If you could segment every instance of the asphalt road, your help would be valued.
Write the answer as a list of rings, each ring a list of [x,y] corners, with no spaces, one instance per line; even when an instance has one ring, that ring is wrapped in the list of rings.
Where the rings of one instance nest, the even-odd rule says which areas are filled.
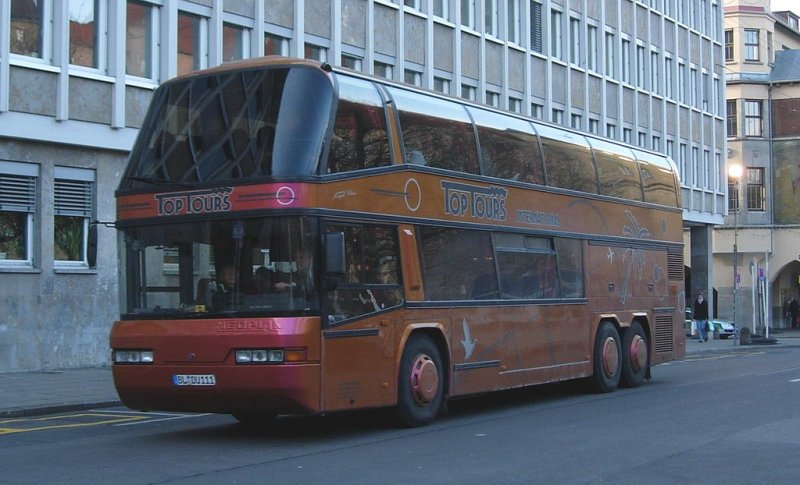
[[[261,484],[356,483],[607,483],[624,484],[721,483],[796,483],[800,473],[800,348],[772,348],[740,353],[704,354],[654,368],[654,380],[639,388],[619,390],[610,394],[589,394],[580,383],[558,384],[452,402],[449,413],[427,428],[399,429],[386,412],[367,412],[323,417],[279,419],[270,430],[247,429],[228,416],[133,412],[120,408],[0,421],[0,484],[32,483],[257,483]]]

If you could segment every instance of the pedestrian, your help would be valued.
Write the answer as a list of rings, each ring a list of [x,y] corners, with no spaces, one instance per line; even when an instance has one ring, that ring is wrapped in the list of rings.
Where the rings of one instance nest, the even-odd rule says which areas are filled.
[[[798,321],[798,317],[800,314],[800,305],[795,297],[790,302],[789,306],[790,324],[792,329],[800,327],[800,321]]]
[[[693,306],[693,319],[696,324],[698,339],[699,342],[707,342],[708,320],[709,316],[708,309],[708,304],[705,300],[702,292],[699,292]]]

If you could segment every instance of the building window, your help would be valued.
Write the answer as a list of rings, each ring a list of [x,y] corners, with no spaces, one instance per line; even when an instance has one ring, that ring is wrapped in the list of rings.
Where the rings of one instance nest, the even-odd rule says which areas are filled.
[[[249,30],[243,27],[227,23],[223,25],[223,56],[222,61],[226,62],[243,59],[249,56]]]
[[[630,144],[632,141],[632,129],[628,128],[623,128],[623,141],[626,143]]]
[[[357,57],[345,54],[342,54],[341,59],[341,65],[347,68],[359,71],[361,71],[362,67],[362,59]]]
[[[48,44],[45,40],[49,35],[47,28],[51,23],[43,20],[49,17],[50,2],[41,0],[12,0],[10,10],[10,53],[31,57],[44,59],[49,61],[49,52],[45,52]]]
[[[728,179],[728,207],[729,211],[739,211],[739,189],[738,184],[739,180],[737,178],[729,176]]]
[[[327,62],[327,49],[323,47],[307,43],[306,43],[304,47],[304,56],[306,59],[315,60],[321,62]]]
[[[404,5],[411,8],[418,10],[420,9],[420,0],[404,0]]]
[[[475,16],[476,18],[476,6],[475,4],[476,0],[461,0],[461,21],[462,25],[474,30],[476,25]]]
[[[690,97],[690,102],[691,106],[696,107],[698,106],[699,96],[699,91],[698,93],[699,86],[699,82],[698,71],[694,68],[690,68],[690,84],[691,82],[690,90],[691,88]]]
[[[598,71],[598,64],[597,60],[598,56],[598,30],[596,26],[589,25],[587,28],[587,68],[593,71]]]
[[[507,35],[507,40],[518,45],[522,45],[522,32],[523,28],[522,23],[522,13],[520,3],[521,0],[507,0],[507,26],[508,30]]]
[[[581,42],[580,20],[576,18],[570,18],[570,62],[576,65],[583,66],[582,58],[583,52]]]
[[[759,100],[745,100],[744,105],[745,136],[752,137],[759,137],[763,136],[762,125],[762,102]]]
[[[389,64],[380,62],[375,60],[374,65],[374,73],[375,75],[389,79],[392,79],[393,75],[393,66]]]
[[[422,78],[421,73],[410,69],[405,69],[404,74],[404,79],[405,83],[417,86],[421,86],[421,82]]]
[[[630,84],[631,82],[631,41],[627,39],[622,39],[621,56],[621,77],[623,82]]]
[[[659,72],[659,56],[658,52],[651,52],[650,75],[650,89],[655,93],[660,93]]]
[[[614,78],[616,73],[615,58],[615,35],[610,32],[605,32],[605,64],[604,71],[607,76]]]
[[[724,33],[725,49],[725,60],[729,62],[734,60],[734,33],[732,29],[726,29]]]
[[[500,106],[500,94],[496,92],[488,91],[487,90],[485,94],[486,100],[486,104],[491,106],[498,107]]]
[[[450,81],[447,79],[435,76],[433,82],[433,89],[446,94],[450,94]]]
[[[530,4],[530,49],[539,53],[543,53],[542,24],[542,4],[537,1],[532,0]]]
[[[671,99],[673,98],[674,92],[673,85],[674,81],[673,74],[673,59],[669,57],[665,57],[664,82],[664,93],[666,98]]]
[[[736,100],[726,100],[727,122],[727,138],[736,138],[738,135],[737,110],[737,104]]]
[[[637,140],[638,146],[639,146],[643,148],[647,148],[647,134],[644,132],[639,132],[638,135],[638,142]]]
[[[761,211],[765,210],[764,168],[746,168],[746,184],[747,210]]]
[[[143,78],[153,79],[157,77],[155,73],[157,64],[154,52],[158,43],[156,13],[156,7],[152,5],[129,0],[126,6],[126,74]]]
[[[518,113],[522,113],[522,100],[518,98],[510,97],[508,101],[509,105],[509,110]]]
[[[438,17],[442,18],[449,21],[449,0],[433,0],[433,14]]]
[[[644,89],[646,88],[646,70],[647,68],[646,63],[645,50],[644,46],[638,45],[636,47],[636,83],[637,87]]]
[[[581,129],[582,127],[582,116],[579,114],[572,114],[570,124],[571,128],[576,129]]]
[[[744,61],[759,61],[759,29],[745,29],[744,32],[745,37],[744,46]]]
[[[267,33],[264,36],[264,55],[288,55],[288,51],[289,43],[287,38]]]
[[[599,120],[590,118],[589,120],[589,124],[588,131],[594,134],[599,134],[599,127],[600,123]]]
[[[207,28],[207,20],[198,16],[182,12],[178,13],[178,37],[177,42],[178,56],[177,75],[186,74],[202,68],[207,67],[207,45],[205,32]]]
[[[95,176],[94,171],[90,170],[66,167],[56,167],[54,177],[54,258],[57,265],[85,267],[89,266],[88,250],[89,236],[89,224],[93,211]]]
[[[538,119],[543,119],[544,117],[544,106],[540,104],[536,103],[532,103],[531,106],[531,116]]]
[[[563,117],[564,111],[553,107],[552,112],[552,119],[551,117],[552,122],[560,124],[564,123],[563,122]]]
[[[33,262],[33,221],[36,208],[37,190],[37,181],[39,174],[38,166],[33,164],[0,161],[0,266],[31,266]]]
[[[551,33],[550,43],[551,57],[563,60],[562,37],[562,25],[561,27],[562,16],[561,12],[552,9],[551,14],[550,34]]]
[[[499,4],[500,0],[484,0],[485,33],[488,35],[498,36],[499,26]]]
[[[476,91],[477,91],[475,87],[468,85],[462,84],[461,89],[461,96],[462,98],[474,101],[477,99]]]
[[[97,69],[105,69],[104,57],[105,37],[107,29],[105,18],[106,3],[99,0],[92,1],[69,1],[69,63],[75,65]]]
[[[616,125],[612,123],[607,123],[606,126],[606,137],[610,139],[616,139]]]

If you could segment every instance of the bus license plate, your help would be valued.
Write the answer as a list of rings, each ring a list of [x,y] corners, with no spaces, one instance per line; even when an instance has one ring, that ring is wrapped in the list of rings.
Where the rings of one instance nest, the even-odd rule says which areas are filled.
[[[216,385],[215,375],[211,374],[207,374],[205,375],[173,375],[173,381],[174,385],[179,386],[212,386]]]

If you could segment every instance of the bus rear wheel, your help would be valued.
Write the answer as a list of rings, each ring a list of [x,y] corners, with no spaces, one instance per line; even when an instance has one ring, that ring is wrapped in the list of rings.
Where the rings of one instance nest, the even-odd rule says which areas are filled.
[[[398,410],[401,420],[407,425],[411,427],[426,425],[433,421],[439,413],[442,407],[444,398],[444,374],[440,352],[435,344],[428,336],[417,334],[410,337],[403,352],[398,378]]]
[[[623,350],[622,367],[622,385],[626,387],[637,387],[642,384],[646,376],[649,363],[649,345],[646,334],[639,322],[633,322],[631,326],[625,331],[622,350]]]
[[[619,334],[615,326],[609,322],[603,322],[598,329],[594,347],[594,359],[592,383],[597,391],[602,392],[611,392],[615,390],[620,382],[622,367],[622,352]]]

